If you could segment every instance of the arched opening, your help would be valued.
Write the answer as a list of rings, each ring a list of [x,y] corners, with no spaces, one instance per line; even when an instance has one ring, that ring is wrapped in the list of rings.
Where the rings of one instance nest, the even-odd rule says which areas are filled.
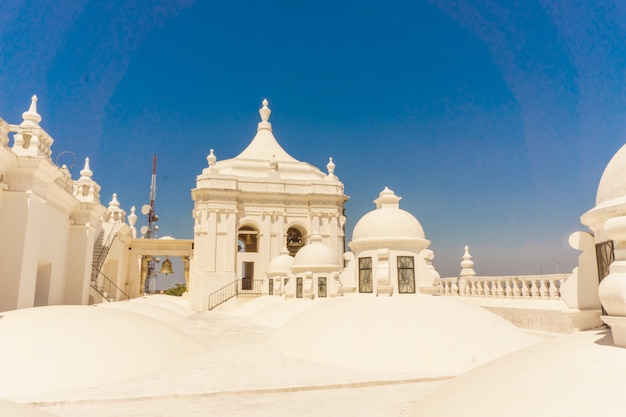
[[[287,232],[286,237],[286,246],[288,250],[290,255],[293,256],[299,251],[304,244],[303,239],[303,234],[299,229],[294,227],[290,227]]]
[[[239,229],[238,236],[238,252],[258,252],[258,243],[257,241],[258,231],[253,228],[249,226],[244,226]]]

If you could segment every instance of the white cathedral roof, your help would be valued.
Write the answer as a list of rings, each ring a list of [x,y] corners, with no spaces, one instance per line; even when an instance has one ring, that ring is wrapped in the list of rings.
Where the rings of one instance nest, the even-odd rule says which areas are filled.
[[[299,161],[286,152],[280,145],[274,136],[271,123],[269,121],[271,111],[268,106],[268,102],[265,98],[262,107],[259,111],[262,120],[258,123],[257,133],[247,147],[238,155],[234,158],[218,161],[212,151],[209,157],[209,164],[212,170],[220,174],[241,177],[253,177],[266,176],[271,172],[278,172],[280,180],[299,180],[319,182],[325,180],[338,181],[332,172],[328,175],[309,163]]]

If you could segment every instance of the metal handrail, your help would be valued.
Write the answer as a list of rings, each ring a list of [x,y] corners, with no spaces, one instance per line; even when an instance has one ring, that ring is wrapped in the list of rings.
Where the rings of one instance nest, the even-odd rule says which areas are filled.
[[[92,280],[90,284],[90,285],[92,289],[93,289],[99,294],[104,298],[102,299],[109,301],[110,303],[110,300],[106,297],[104,293],[100,291],[97,287],[97,284],[96,286]]]
[[[92,287],[94,287],[94,282],[96,286],[97,284],[97,279],[100,275],[112,285],[120,292],[126,297],[126,301],[130,299],[129,295],[123,290],[120,288],[109,278],[98,268],[94,265],[91,266],[97,271],[96,280],[91,282]],[[97,290],[97,287],[96,289],[99,293],[101,292]]]
[[[117,236],[117,230],[114,234],[115,226],[120,220],[119,219],[115,221],[109,234],[105,240],[103,240],[102,246],[97,258],[95,264],[99,269],[106,259],[111,246],[113,242]]]
[[[229,300],[232,298],[236,297],[240,294],[261,294],[263,280],[254,280],[251,278],[244,278],[235,280],[210,294],[209,297],[208,310],[211,310]]]

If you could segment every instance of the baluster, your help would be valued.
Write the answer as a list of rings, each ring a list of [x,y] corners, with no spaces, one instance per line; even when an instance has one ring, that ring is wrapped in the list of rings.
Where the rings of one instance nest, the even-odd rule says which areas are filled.
[[[549,281],[549,298],[551,299],[559,298],[557,282],[558,284],[558,279],[554,279]]]
[[[537,280],[532,279],[531,281],[530,279],[531,289],[531,296],[534,298],[538,298],[540,295],[539,289],[539,285]]]
[[[457,279],[454,279],[450,284],[450,289],[451,295],[461,295],[459,292],[459,288],[457,282],[458,282]]]
[[[484,294],[484,284],[482,280],[477,280],[476,283],[477,292],[477,296],[483,296]]]
[[[557,298],[561,298],[561,294],[560,290],[561,286],[562,285],[564,280],[560,278],[557,278],[554,283],[555,285],[555,297]]]
[[[496,282],[496,289],[497,295],[498,297],[502,297],[505,293],[504,289],[502,286],[502,280],[498,279]],[[506,286],[506,281],[505,284]]]
[[[482,281],[483,287],[483,296],[488,297],[492,295],[492,282],[490,279],[486,279]]]
[[[522,278],[520,279],[521,285],[522,298],[523,297],[530,297],[530,287],[529,283],[526,279]]]
[[[509,284],[510,286],[511,292],[511,296],[514,298],[520,297],[521,293],[519,286],[519,282],[518,282],[517,278],[510,278]]]
[[[542,298],[548,298],[548,281],[544,279],[540,279],[542,280],[539,280],[539,296]]]

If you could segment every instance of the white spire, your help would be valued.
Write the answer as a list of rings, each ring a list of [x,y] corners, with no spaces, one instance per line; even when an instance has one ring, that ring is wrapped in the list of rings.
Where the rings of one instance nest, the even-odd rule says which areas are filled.
[[[115,192],[112,196],[112,200],[109,203],[109,209],[115,208],[119,208],[120,206],[120,204],[117,198],[117,194]]]
[[[261,118],[261,122],[259,122],[257,130],[266,129],[271,131],[272,129],[271,124],[269,120],[271,114],[271,110],[268,106],[268,100],[264,99],[262,103],[263,107],[259,110],[259,113]]]
[[[467,245],[465,247],[465,252],[463,257],[463,261],[461,263],[462,269],[460,275],[462,277],[473,276],[477,275],[473,269],[474,263],[470,254],[469,253],[469,249]]]
[[[81,178],[80,176],[80,180],[89,179],[93,176],[93,172],[90,170],[89,159],[90,158],[86,157],[84,167],[80,172]]]
[[[27,111],[22,114],[23,120],[22,125],[38,126],[42,118],[37,111],[37,96],[33,95],[31,99],[31,103],[28,111]]]
[[[333,158],[331,157],[329,158],[329,162],[327,165],[328,175],[330,176],[334,176],[334,171],[336,166],[333,161]]]
[[[135,227],[136,221],[137,223],[138,216],[135,214],[136,210],[135,206],[131,206],[131,213],[128,217],[128,222],[131,229],[131,231],[133,238],[136,238],[137,232]]]
[[[210,167],[212,167],[214,166],[217,159],[215,155],[214,154],[214,149],[210,149],[210,153],[207,157],[207,160]]]

